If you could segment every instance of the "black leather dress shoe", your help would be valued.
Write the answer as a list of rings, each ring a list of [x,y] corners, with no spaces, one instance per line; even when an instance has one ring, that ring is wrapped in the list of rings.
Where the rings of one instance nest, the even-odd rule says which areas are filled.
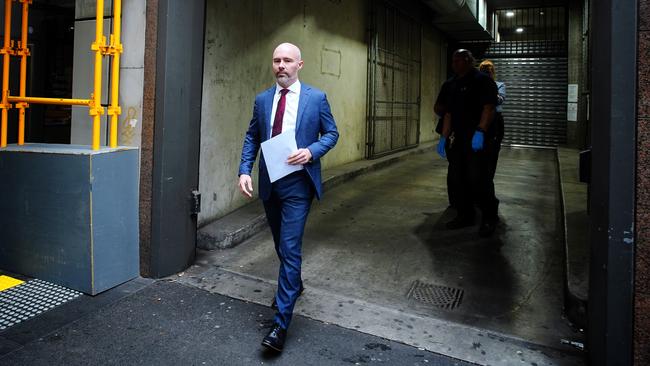
[[[457,217],[453,219],[445,224],[446,228],[450,230],[455,230],[475,225],[474,224],[474,219],[471,217],[465,217],[457,216]]]
[[[261,344],[266,347],[273,350],[278,352],[282,352],[284,345],[286,337],[286,330],[282,328],[279,324],[274,324],[274,325],[268,334],[263,340]]]
[[[489,237],[493,234],[496,228],[496,221],[498,220],[487,220],[489,221],[485,221],[480,225],[479,232],[479,236],[484,238]]]
[[[276,297],[274,297],[271,306],[271,308],[277,310],[278,308],[276,300]],[[301,286],[299,292],[298,297],[300,297],[304,291],[304,287],[302,282],[301,281]]]

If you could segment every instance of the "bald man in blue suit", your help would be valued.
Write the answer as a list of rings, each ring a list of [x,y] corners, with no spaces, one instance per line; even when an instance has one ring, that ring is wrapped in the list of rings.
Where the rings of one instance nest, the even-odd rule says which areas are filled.
[[[247,197],[252,198],[253,190],[251,172],[262,142],[280,133],[294,130],[298,149],[287,158],[287,164],[301,165],[305,168],[271,183],[263,155],[259,164],[259,197],[263,202],[280,264],[277,290],[273,305],[277,310],[272,328],[261,344],[269,349],[282,352],[296,301],[303,291],[301,273],[302,251],[302,236],[313,197],[321,198],[322,192],[320,158],[335,146],[339,135],[325,93],[298,80],[298,74],[303,65],[299,48],[289,43],[282,43],[273,52],[273,69],[277,84],[255,97],[253,115],[244,139],[239,175],[239,190]]]

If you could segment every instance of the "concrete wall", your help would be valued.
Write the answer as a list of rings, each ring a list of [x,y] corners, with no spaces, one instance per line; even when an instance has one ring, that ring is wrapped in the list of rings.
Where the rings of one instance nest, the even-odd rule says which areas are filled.
[[[123,0],[122,8],[122,41],[124,49],[120,62],[120,78],[119,101],[122,111],[118,124],[118,145],[123,146],[130,146],[141,147],[144,82],[145,23],[146,5],[146,0]]]
[[[122,108],[122,113],[118,120],[118,144],[124,146],[141,146],[143,90],[144,74],[144,48],[146,0],[122,0],[122,40],[124,51],[121,57],[120,70],[120,90],[119,103]],[[75,22],[75,39],[73,75],[73,98],[89,98],[93,88],[94,53],[90,51],[90,45],[94,40],[95,20],[86,20],[95,16],[96,6],[96,0],[76,0],[75,19],[81,19]],[[86,107],[73,107],[71,133],[71,144],[91,144],[92,128],[91,118]],[[109,87],[109,73],[110,58],[104,58],[103,63],[104,74],[102,98],[103,103],[108,102]],[[112,14],[111,1],[106,1],[104,34],[108,39],[111,32],[111,18]],[[105,115],[102,119],[102,132],[101,137],[102,145],[106,143],[106,131],[109,118]]]
[[[236,186],[242,141],[250,120],[254,95],[274,85],[274,79],[271,70],[271,55],[276,45],[285,41],[294,43],[301,47],[305,65],[300,75],[301,81],[316,86],[326,92],[341,134],[338,145],[323,160],[324,169],[364,158],[366,137],[366,86],[367,55],[366,32],[368,11],[364,0],[352,0],[343,2],[308,0],[276,0],[270,1],[248,0],[208,0],[207,8],[201,138],[200,179],[199,188],[202,194],[202,211],[199,217],[199,226],[226,214],[248,202],[242,198]],[[439,38],[432,30],[424,34],[423,55],[428,59],[423,64],[422,101],[422,142],[433,139],[432,99],[440,84],[438,69]]]
[[[584,67],[584,62],[586,57],[585,48],[587,41],[586,30],[586,24],[583,18],[585,0],[570,0],[568,10],[568,84],[578,84],[579,95],[578,98],[578,122],[567,121],[567,144],[572,147],[581,148],[585,148],[587,144],[586,127],[587,111],[587,95],[589,86],[586,80],[587,71]]]
[[[305,65],[300,75],[301,82],[312,84],[326,92],[341,134],[337,147],[323,158],[323,167],[327,167],[361,159],[364,153],[365,130],[367,49],[365,43],[365,0],[341,2],[281,0],[269,1],[246,0],[242,1],[210,0],[207,5],[206,39],[201,137],[200,181],[199,188],[204,198],[199,223],[219,217],[244,204],[236,186],[236,181],[243,137],[250,121],[254,96],[274,84],[271,68],[272,52],[276,45],[284,41],[295,43],[301,48]]]
[[[447,78],[447,44],[445,39],[440,33],[433,29],[428,27],[424,27],[422,41],[422,69],[420,123],[420,142],[426,142],[439,139],[435,129],[438,119],[433,110],[434,104],[441,86]]]

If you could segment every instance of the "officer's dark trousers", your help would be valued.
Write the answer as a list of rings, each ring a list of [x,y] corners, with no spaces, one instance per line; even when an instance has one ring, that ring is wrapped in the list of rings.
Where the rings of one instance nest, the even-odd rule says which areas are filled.
[[[491,191],[493,195],[495,195],[494,184],[494,179],[497,168],[499,155],[501,147],[501,143],[503,139],[504,135],[504,119],[502,113],[498,112],[495,115],[494,123],[496,126],[496,138],[492,139],[492,146],[489,154],[491,157],[491,161],[489,175],[490,176],[489,180],[491,187]],[[499,202],[497,198],[497,212],[498,210],[498,204]]]
[[[455,197],[459,218],[470,220],[474,218],[474,204],[476,203],[482,212],[483,221],[497,221],[498,201],[495,196],[493,180],[495,172],[497,151],[498,145],[494,139],[486,139],[484,149],[475,153],[471,147],[471,141],[463,141],[457,138],[448,152],[449,163],[448,180],[449,186],[457,187]]]
[[[447,188],[449,204],[451,207],[457,209],[458,207],[458,197],[460,193],[460,188],[454,179],[453,175],[455,171],[455,167],[453,165],[453,161],[448,158],[448,163],[449,163],[448,167],[447,178]],[[449,149],[447,149],[447,153],[449,154]]]

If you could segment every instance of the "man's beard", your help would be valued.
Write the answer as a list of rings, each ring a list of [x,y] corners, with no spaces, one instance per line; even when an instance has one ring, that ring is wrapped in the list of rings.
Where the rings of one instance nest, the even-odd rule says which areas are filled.
[[[286,85],[290,82],[291,78],[287,75],[286,74],[276,75],[276,79],[278,83],[278,84],[285,85]]]

